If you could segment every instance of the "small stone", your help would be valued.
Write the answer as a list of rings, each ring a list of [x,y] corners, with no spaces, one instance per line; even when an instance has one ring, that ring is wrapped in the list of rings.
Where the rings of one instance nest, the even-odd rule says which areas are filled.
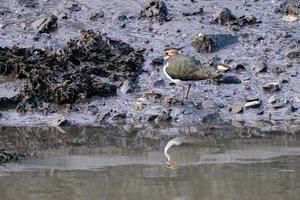
[[[57,126],[70,126],[71,124],[71,122],[64,117],[60,117],[62,118],[58,119],[57,124]]]
[[[296,59],[300,60],[300,50],[296,50],[298,51],[293,51],[287,54],[287,57],[291,60],[296,60]]]
[[[197,11],[191,12],[187,11],[182,13],[183,16],[187,16],[202,15],[204,13],[203,8],[201,8]]]
[[[216,103],[214,101],[208,100],[204,100],[203,102],[202,100],[201,107],[204,109],[212,109],[217,107]]]
[[[236,64],[235,70],[238,72],[245,71],[246,69],[244,65],[242,64],[238,64],[237,66]]]
[[[133,103],[133,108],[135,111],[139,111],[143,110],[144,106],[143,103],[139,102],[138,102],[134,104]]]
[[[81,10],[80,6],[79,5],[79,4],[74,1],[67,1],[66,5],[65,3],[65,8],[73,12],[76,12]]]
[[[32,23],[32,27],[36,30],[39,32],[37,33],[49,33],[57,28],[57,17],[53,15],[52,16],[45,18],[40,19]]]
[[[275,96],[271,96],[268,100],[268,103],[272,104],[276,103],[277,99]]]
[[[164,1],[158,0],[152,0],[141,12],[139,16],[139,18],[143,18],[156,19],[156,20],[161,22],[166,21],[170,21],[171,19],[168,15],[168,9]]]
[[[271,92],[279,91],[281,87],[282,86],[278,83],[268,83],[263,85],[263,89],[266,91]]]
[[[149,91],[151,92],[145,92],[143,96],[144,97],[150,99],[158,99],[162,98],[162,94],[159,93],[154,91]]]
[[[125,80],[122,84],[121,88],[120,89],[121,92],[125,94],[133,93],[134,89],[134,84],[132,80]]]
[[[244,106],[245,109],[252,108],[256,108],[260,107],[262,103],[261,104],[261,100],[255,100],[257,101],[253,101],[245,103]]]
[[[162,57],[156,57],[158,58],[154,58],[151,62],[151,65],[156,66],[160,66],[164,64],[164,58]]]
[[[252,65],[252,69],[257,73],[262,72],[266,72],[267,70],[267,65],[265,60],[263,59],[259,59],[255,61],[254,62]]]
[[[245,100],[248,102],[256,101],[260,100],[260,98],[256,96],[248,96],[248,98],[247,96]]]
[[[224,72],[226,72],[230,70],[232,68],[228,65],[224,64],[219,64],[217,67],[218,70]]]
[[[104,12],[103,11],[99,11],[95,13],[92,13],[90,16],[90,20],[92,21],[96,21],[101,18],[104,18]]]
[[[241,81],[238,77],[234,76],[226,75],[227,76],[223,75],[219,75],[217,79],[215,81],[219,84],[240,84],[241,82]]]
[[[8,25],[6,23],[0,22],[0,29],[2,29],[6,27]]]
[[[282,18],[283,21],[290,22],[294,22],[299,20],[299,17],[295,15],[284,15]]]
[[[243,111],[243,106],[240,104],[237,104],[233,105],[230,109],[230,111],[234,114],[242,113]]]
[[[201,33],[200,32],[197,36],[192,39],[192,45],[198,52],[202,52],[207,53],[213,52],[213,48],[217,45],[216,44],[215,40],[211,37],[207,35],[205,35]]]

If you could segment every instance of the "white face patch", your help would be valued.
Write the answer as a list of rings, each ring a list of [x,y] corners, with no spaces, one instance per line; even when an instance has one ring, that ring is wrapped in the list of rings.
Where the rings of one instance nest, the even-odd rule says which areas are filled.
[[[169,59],[170,57],[171,56],[167,55],[163,57],[165,58],[164,59],[165,61]]]

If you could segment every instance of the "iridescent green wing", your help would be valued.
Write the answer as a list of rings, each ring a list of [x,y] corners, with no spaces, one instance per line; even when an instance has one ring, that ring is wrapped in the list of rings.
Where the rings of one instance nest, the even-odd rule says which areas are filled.
[[[169,64],[169,65],[166,69],[166,70],[170,77],[171,77],[174,79],[186,80],[190,80],[193,79],[194,74],[198,69],[198,65],[194,60],[184,56],[180,56],[180,55],[173,58],[170,58],[168,62]]]

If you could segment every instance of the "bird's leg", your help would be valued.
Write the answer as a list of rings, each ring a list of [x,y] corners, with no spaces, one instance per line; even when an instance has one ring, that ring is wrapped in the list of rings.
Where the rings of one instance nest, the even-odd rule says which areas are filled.
[[[183,101],[185,98],[185,86],[182,86]]]
[[[191,88],[191,84],[189,84],[188,87],[186,98],[187,101],[189,94]]]

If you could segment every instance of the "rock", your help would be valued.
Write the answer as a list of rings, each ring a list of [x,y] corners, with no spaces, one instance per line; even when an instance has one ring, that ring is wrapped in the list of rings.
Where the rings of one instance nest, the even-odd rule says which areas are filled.
[[[236,64],[235,71],[240,72],[247,70],[246,69],[244,65],[242,64],[238,64],[237,66]]]
[[[140,102],[136,102],[138,103],[133,104],[133,110],[138,111],[139,111],[143,110],[144,106],[144,104]]]
[[[61,20],[64,19],[68,19],[68,15],[66,13],[58,11],[59,10],[54,10],[53,13],[53,15],[57,17],[57,18]]]
[[[276,103],[277,99],[275,96],[271,96],[268,100],[268,103],[272,104]]]
[[[232,112],[234,114],[242,113],[243,111],[243,105],[239,104],[235,104],[230,108],[230,112]]]
[[[72,0],[70,0],[66,2],[65,7],[67,9],[71,11],[72,12],[76,12],[81,10],[80,6],[79,5],[79,4]]]
[[[254,100],[256,101],[251,101],[244,104],[244,108],[246,109],[253,108],[259,108],[260,107],[262,103],[261,100]]]
[[[293,15],[284,15],[282,18],[283,21],[290,22],[294,22],[300,19],[298,18],[300,17]]]
[[[264,90],[270,92],[274,92],[280,90],[281,86],[279,83],[266,83],[268,84],[264,84],[263,87]]]
[[[89,19],[92,21],[96,21],[101,18],[104,18],[104,12],[102,11],[98,11],[100,12],[93,13],[91,14]]]
[[[214,20],[215,23],[223,25],[229,25],[233,22],[237,20],[236,16],[232,14],[232,12],[227,8],[222,8],[216,15],[216,16]]]
[[[219,64],[217,67],[218,70],[222,72],[226,72],[230,70],[231,68],[229,65],[225,64]]]
[[[120,89],[121,92],[125,94],[133,93],[134,91],[134,84],[132,80],[125,80],[122,84],[122,85]]]
[[[60,117],[62,118],[58,119],[55,125],[58,126],[69,126],[73,124],[66,118],[64,117]]]
[[[235,76],[227,75],[219,75],[215,81],[219,84],[240,84],[241,82],[241,80]]]
[[[32,23],[32,27],[36,30],[39,32],[37,33],[49,33],[53,31],[57,28],[57,17],[53,15],[52,16],[45,18],[40,19]]]
[[[151,99],[158,99],[162,98],[162,94],[159,93],[154,91],[148,91],[150,92],[145,92],[143,95],[144,98]]]
[[[142,10],[139,16],[140,20],[142,18],[154,19],[160,22],[166,21],[170,21],[170,17],[168,15],[168,10],[166,5],[164,1],[158,0],[153,0]]]
[[[255,60],[252,65],[252,68],[256,73],[265,72],[267,71],[267,66],[266,61],[262,58]]]
[[[281,73],[285,72],[285,69],[281,67],[274,67],[273,69],[272,67],[272,72],[276,74],[276,75],[280,75]]]
[[[293,51],[287,54],[287,57],[291,60],[300,60],[300,50],[296,50],[298,51]]]
[[[197,11],[191,12],[187,11],[182,13],[183,16],[187,16],[202,15],[204,13],[203,8],[201,8]]]
[[[216,15],[213,21],[218,24],[223,25],[229,26],[230,29],[234,31],[238,30],[240,26],[241,27],[257,24],[261,23],[261,21],[258,21],[255,17],[251,16],[245,16],[237,17],[231,13],[231,11],[227,8],[222,8]]]
[[[0,22],[0,29],[2,29],[6,27],[8,25],[6,23]]]
[[[256,101],[260,100],[260,98],[256,96],[248,96],[244,99],[248,102]]]
[[[163,79],[159,79],[161,80],[154,81],[152,85],[154,88],[158,88],[165,87],[165,81]]]
[[[217,45],[216,44],[215,40],[211,37],[207,35],[205,35],[201,33],[200,33],[195,37],[193,38],[191,43],[192,45],[198,52],[207,53],[213,52],[213,48]]]
[[[151,65],[156,66],[162,66],[164,63],[164,58],[162,57],[157,57],[159,58],[155,58],[151,61]]]

